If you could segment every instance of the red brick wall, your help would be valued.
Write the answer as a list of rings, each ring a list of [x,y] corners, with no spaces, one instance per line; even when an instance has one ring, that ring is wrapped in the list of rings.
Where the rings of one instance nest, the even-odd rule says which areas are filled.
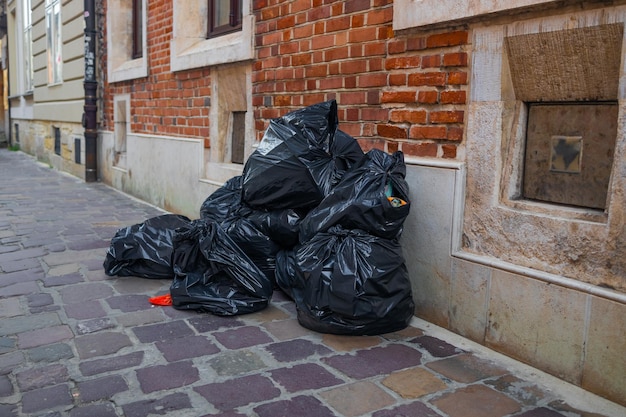
[[[170,69],[170,44],[173,26],[173,8],[171,0],[147,1],[148,63],[148,76],[144,78],[109,84],[105,81],[102,107],[103,115],[102,128],[106,130],[114,130],[113,114],[114,116],[113,97],[119,94],[131,94],[131,132],[138,133],[177,136],[191,138],[209,138],[209,115],[211,91],[210,69],[206,68],[172,73]]]
[[[464,30],[440,33],[416,34],[395,34],[392,29],[393,5],[391,0],[353,0],[341,1],[319,0],[252,0],[256,22],[255,44],[257,58],[253,64],[253,102],[257,139],[261,139],[270,119],[300,107],[333,98],[338,100],[340,128],[358,139],[364,149],[379,148],[390,152],[400,149],[408,155],[447,158],[457,158],[457,147],[463,139],[468,76],[468,32]],[[170,44],[172,29],[172,0],[148,1],[148,77],[110,84],[103,82],[102,129],[113,130],[113,96],[119,94],[131,94],[131,132],[208,139],[211,81],[209,68],[171,73],[170,68]]]
[[[457,158],[457,146],[463,141],[468,74],[468,32],[464,30],[442,33],[410,35],[394,33],[392,29],[393,5],[391,0],[355,0],[339,1],[317,0],[253,0],[256,23],[255,45],[257,54],[253,74],[253,99],[258,140],[271,119],[299,107],[334,98],[339,106],[340,128],[358,139],[364,149],[380,148],[391,152],[400,149],[407,155],[447,158]]]

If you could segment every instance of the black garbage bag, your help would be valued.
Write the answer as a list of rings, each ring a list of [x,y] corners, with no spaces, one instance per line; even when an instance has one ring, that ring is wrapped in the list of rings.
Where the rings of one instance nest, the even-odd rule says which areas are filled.
[[[338,125],[337,116],[337,105],[334,99],[291,112],[284,116],[271,121],[258,148],[249,158],[244,167],[243,176],[243,201],[253,207],[267,209],[303,208],[307,209],[317,205],[333,186],[341,172],[342,166],[362,157],[362,152],[354,139],[343,133],[337,146],[333,145]],[[333,150],[343,151],[338,164],[332,154]]]
[[[241,205],[242,176],[235,176],[227,181],[218,189],[209,196],[202,204],[200,210],[200,218],[210,221],[220,222],[229,218],[231,213],[237,210]]]
[[[175,250],[172,258],[175,277],[170,287],[170,294],[174,308],[182,310],[195,310],[225,316],[251,313],[267,308],[273,291],[272,283],[222,229],[217,223],[197,220],[178,230],[175,236]]]
[[[230,179],[221,187],[213,193],[203,202],[200,212],[200,217],[206,221],[214,221],[224,225],[223,227],[241,248],[248,253],[245,243],[246,239],[244,231],[235,231],[236,227],[232,225],[241,219],[247,219],[245,227],[250,227],[254,229],[249,247],[260,242],[258,237],[253,237],[259,233],[266,235],[263,239],[271,239],[272,243],[284,247],[292,247],[298,242],[299,224],[306,213],[299,210],[288,209],[272,210],[255,209],[242,202],[242,176],[237,176]],[[263,248],[252,248],[253,252]]]
[[[308,242],[297,247],[292,251],[281,251],[277,257],[276,277],[279,287],[295,300],[299,324],[318,332],[349,335],[372,335],[396,331],[407,327],[414,313],[414,305],[408,273],[400,245],[397,240],[382,239],[360,230],[347,230],[336,225],[326,233],[319,233]]]
[[[103,264],[107,276],[133,276],[158,279],[171,279],[174,275],[172,266],[173,236],[177,228],[186,226],[190,223],[190,219],[184,216],[171,214],[166,214],[149,219],[142,223],[126,227],[118,230],[112,239]]]
[[[320,232],[324,232],[334,225],[340,225],[347,229],[361,229],[376,236],[388,239],[396,238],[400,236],[404,222],[409,213],[410,207],[408,184],[405,179],[406,171],[403,154],[399,151],[391,155],[373,148],[353,168],[344,175],[341,181],[321,203],[310,211],[300,224],[300,242],[304,243]]]
[[[255,223],[244,215],[236,215],[218,224],[232,240],[234,244],[238,246],[274,285],[275,280],[274,276],[275,272],[275,256],[281,248],[279,244],[273,241],[267,234],[260,230]],[[245,211],[239,211],[238,214],[245,214]]]

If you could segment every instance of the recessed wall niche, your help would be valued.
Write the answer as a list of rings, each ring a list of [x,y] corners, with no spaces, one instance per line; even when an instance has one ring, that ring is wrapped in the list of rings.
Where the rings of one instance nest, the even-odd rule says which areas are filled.
[[[626,230],[623,226],[626,208],[626,74],[624,37],[625,7],[578,11],[477,27],[472,32],[471,88],[466,127],[466,195],[458,250],[477,262],[498,262],[626,291]]]
[[[507,59],[515,98],[527,107],[525,137],[513,139],[524,141],[524,154],[519,197],[523,199],[603,210],[607,207],[608,190],[613,163],[617,130],[618,107],[617,103],[623,34],[623,24],[609,24],[595,26],[505,37]]]

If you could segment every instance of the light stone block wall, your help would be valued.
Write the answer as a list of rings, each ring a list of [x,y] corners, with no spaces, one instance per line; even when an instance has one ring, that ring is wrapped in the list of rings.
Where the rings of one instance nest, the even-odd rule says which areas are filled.
[[[40,161],[47,164],[52,168],[69,173],[84,180],[85,174],[85,151],[84,128],[79,124],[74,123],[52,122],[37,120],[20,119],[12,118],[13,130],[16,124],[18,125],[20,149],[25,152],[36,157]],[[53,127],[58,127],[61,132],[61,155],[55,154]],[[78,150],[75,147],[75,139],[80,139],[80,163],[75,163],[75,154]],[[15,140],[15,131],[12,136]]]
[[[410,185],[411,213],[406,222],[401,240],[412,282],[417,316],[583,388],[619,404],[626,405],[626,336],[626,298],[616,292],[592,286],[578,285],[572,280],[559,283],[559,277],[542,276],[535,271],[487,257],[478,257],[460,250],[466,172],[464,165],[432,166],[429,161],[407,165],[407,179]]]
[[[213,192],[222,185],[202,179],[204,158],[202,141],[198,140],[158,136],[140,135],[129,133],[126,139],[126,169],[114,166],[115,154],[113,132],[100,132],[98,142],[98,161],[99,179],[113,187],[171,212],[185,215],[192,219],[198,218],[202,202]]]

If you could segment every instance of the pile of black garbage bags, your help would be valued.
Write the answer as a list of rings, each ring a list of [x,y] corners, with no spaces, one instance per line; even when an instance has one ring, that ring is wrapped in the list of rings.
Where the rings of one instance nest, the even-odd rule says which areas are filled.
[[[256,312],[268,306],[274,289],[280,288],[294,300],[300,325],[319,332],[356,335],[371,335],[399,330],[407,326],[414,312],[411,286],[401,247],[398,240],[410,208],[404,160],[401,152],[390,154],[374,149],[365,154],[354,138],[338,129],[337,103],[332,100],[294,111],[271,121],[259,146],[246,162],[242,175],[232,178],[205,200],[200,209],[200,218],[195,221],[181,215],[168,214],[149,219],[143,223],[120,229],[112,240],[104,264],[106,275],[173,279],[170,292],[173,307],[182,310],[196,310],[225,316]]]

